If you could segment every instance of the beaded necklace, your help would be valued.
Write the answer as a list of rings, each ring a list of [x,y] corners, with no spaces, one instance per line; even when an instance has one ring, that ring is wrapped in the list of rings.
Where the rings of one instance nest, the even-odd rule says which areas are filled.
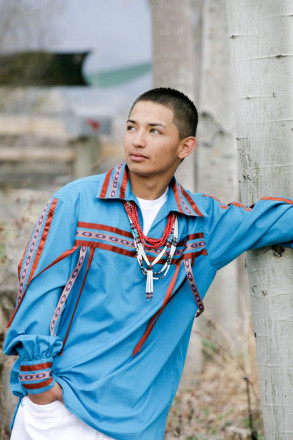
[[[129,218],[131,228],[131,232],[133,237],[136,251],[136,255],[138,263],[143,274],[147,276],[146,285],[146,300],[151,301],[153,297],[153,280],[165,277],[170,267],[176,248],[178,241],[178,221],[176,215],[173,213],[169,213],[168,220],[163,236],[159,239],[155,239],[144,235],[139,222],[137,208],[135,203],[127,201],[128,202],[123,202],[124,206]],[[157,249],[163,245],[163,249],[151,263],[145,253],[145,249]],[[166,255],[167,257],[166,261],[161,270],[154,272],[153,268],[161,258]]]

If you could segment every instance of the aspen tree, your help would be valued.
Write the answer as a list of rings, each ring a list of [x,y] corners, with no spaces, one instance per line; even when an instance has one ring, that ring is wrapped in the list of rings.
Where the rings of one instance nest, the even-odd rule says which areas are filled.
[[[235,123],[233,103],[233,93],[230,63],[229,46],[227,38],[227,18],[225,6],[225,0],[205,0],[203,4],[202,17],[202,51],[200,67],[200,87],[198,105],[199,109],[198,158],[197,165],[198,191],[211,194],[226,203],[238,200],[237,156],[235,134]],[[229,345],[233,352],[238,352],[242,348],[241,339],[241,323],[238,281],[238,265],[236,260],[218,272],[205,300],[206,310],[200,321],[200,327],[206,332],[205,323],[207,318],[215,321],[217,331],[213,336],[219,343],[224,339]]]
[[[237,142],[240,155],[240,177],[242,201],[249,205],[264,196],[293,197],[293,152],[290,148],[292,113],[292,53],[292,27],[290,23],[292,16],[292,2],[288,0],[265,0],[261,1],[249,0],[226,0],[235,100]],[[254,329],[255,334],[262,407],[266,440],[292,440],[293,436],[293,294],[292,290],[293,274],[293,261],[292,250],[281,247],[271,249],[267,248],[248,253],[247,258]]]
[[[198,37],[195,45],[193,25],[193,19],[198,25],[195,31],[200,36],[199,21],[201,5],[201,0],[182,0],[179,2],[176,0],[150,0],[152,12],[153,36],[153,69],[154,87],[169,87],[177,89],[181,91],[195,101],[199,75],[199,50]],[[196,371],[200,371],[202,367],[201,341],[197,334],[192,333],[185,369],[185,376],[192,376]],[[181,184],[191,190],[195,192],[195,159],[193,154],[181,164],[176,175]]]

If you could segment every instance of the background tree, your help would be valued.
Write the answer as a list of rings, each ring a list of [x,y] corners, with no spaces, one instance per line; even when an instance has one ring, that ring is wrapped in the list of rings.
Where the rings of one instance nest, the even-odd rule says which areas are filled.
[[[190,0],[184,0],[179,2],[175,0],[150,0],[152,13],[153,35],[153,83],[154,87],[169,87],[178,89],[187,95],[193,100],[195,100],[195,92],[198,88],[198,75],[195,75],[195,66],[199,66],[199,51],[195,57],[194,50],[194,45],[192,17],[198,20],[200,15],[198,11],[192,9]],[[178,170],[178,176],[180,176],[180,182],[191,190],[195,190],[195,161],[193,155],[182,163]],[[199,10],[201,1],[197,0],[196,5]]]
[[[183,0],[179,2],[176,0],[150,0],[152,12],[153,34],[153,75],[154,87],[158,87],[163,86],[178,89],[190,97],[193,101],[197,101],[197,93],[199,86],[200,42],[200,22],[201,0]],[[192,333],[190,345],[185,368],[185,375],[191,376],[202,368],[202,359],[200,338],[196,333]],[[181,164],[177,172],[177,176],[182,185],[193,191],[195,190],[196,177],[195,172],[195,157],[193,154]],[[198,37],[194,39],[194,31]],[[195,25],[195,31],[193,27],[193,22]],[[193,44],[196,40],[197,44]]]
[[[202,14],[202,53],[200,67],[200,88],[198,104],[199,110],[198,153],[197,170],[198,190],[215,196],[224,202],[231,202],[239,199],[237,172],[237,156],[235,134],[235,123],[233,103],[233,94],[230,61],[229,46],[227,38],[227,18],[225,4],[225,0],[204,0]],[[212,336],[219,342],[227,342],[232,350],[239,353],[242,348],[242,334],[241,329],[243,320],[240,311],[238,265],[236,260],[218,272],[218,273],[205,300],[206,310],[200,319],[200,326],[206,334],[206,321],[212,319],[215,323],[217,330]]]
[[[292,16],[292,4],[290,0],[273,1],[227,0],[227,4],[231,57],[235,94],[236,124],[237,141],[241,162],[240,176],[242,200],[247,205],[264,196],[293,196],[293,152],[290,148],[292,112],[292,31],[290,27]],[[291,250],[280,247],[276,250],[264,249],[248,253],[247,259],[259,374],[262,407],[266,440],[291,440],[293,435],[293,377],[292,373],[293,359],[293,299],[292,288],[293,259]]]

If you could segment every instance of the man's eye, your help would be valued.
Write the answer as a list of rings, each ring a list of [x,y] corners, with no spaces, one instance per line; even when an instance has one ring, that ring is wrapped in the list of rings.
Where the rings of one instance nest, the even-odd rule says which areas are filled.
[[[161,134],[160,131],[154,128],[152,130],[151,128],[151,133],[157,134]]]
[[[126,130],[127,128],[127,131],[134,131],[135,129],[135,127],[133,126],[127,126]]]

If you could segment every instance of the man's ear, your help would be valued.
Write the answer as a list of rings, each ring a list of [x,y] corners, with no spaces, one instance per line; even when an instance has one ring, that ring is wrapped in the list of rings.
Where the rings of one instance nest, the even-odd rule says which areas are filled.
[[[180,144],[180,149],[178,154],[178,158],[182,159],[181,160],[188,156],[195,150],[197,143],[197,141],[195,137],[190,136],[182,140]]]

